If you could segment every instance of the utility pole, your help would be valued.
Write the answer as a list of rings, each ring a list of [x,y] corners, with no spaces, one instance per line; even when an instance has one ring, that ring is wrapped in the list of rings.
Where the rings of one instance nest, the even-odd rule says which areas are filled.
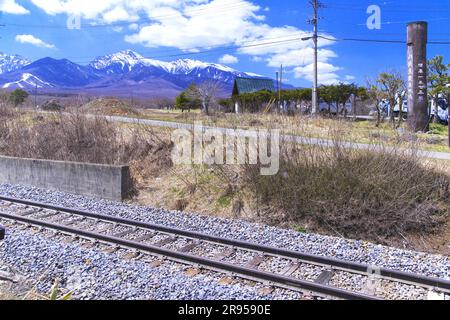
[[[276,74],[276,78],[277,88],[277,94],[279,91],[279,87],[280,89],[279,84],[279,73],[277,70]]]
[[[35,86],[34,95],[34,106],[36,110],[37,108],[37,94],[38,86],[36,82]]]
[[[275,109],[277,109],[277,113],[278,113],[279,107],[280,101],[279,103],[280,87],[279,77],[279,73],[277,70],[276,74],[277,90],[277,96],[276,94],[277,100],[278,100],[276,104],[277,108]]]
[[[280,111],[283,106],[281,98],[282,85],[283,81],[283,65],[281,65],[280,70],[280,76],[279,93],[279,107]]]
[[[318,103],[318,45],[318,10],[324,6],[317,0],[310,0],[310,4],[312,5],[313,9],[313,19],[309,20],[309,24],[313,24],[313,36],[312,36],[314,47],[313,71],[313,84],[312,105],[312,113],[313,115],[317,114],[319,108]]]

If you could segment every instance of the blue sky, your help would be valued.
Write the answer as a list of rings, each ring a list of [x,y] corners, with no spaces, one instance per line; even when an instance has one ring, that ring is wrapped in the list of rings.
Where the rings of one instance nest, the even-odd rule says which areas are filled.
[[[56,58],[66,58],[85,65],[95,57],[131,48],[146,57],[169,61],[179,58],[189,58],[212,62],[220,62],[238,70],[256,73],[274,77],[279,63],[285,64],[285,78],[288,83],[298,86],[310,86],[312,63],[311,42],[295,40],[308,35],[312,28],[306,21],[312,16],[308,0],[253,0],[98,0],[0,0],[0,23],[5,25],[0,31],[0,51],[11,54],[19,54],[32,60],[50,56]],[[429,22],[429,41],[450,41],[450,0],[431,0],[427,1],[409,0],[386,1],[362,0],[322,0],[326,6],[320,13],[319,31],[328,37],[400,40],[406,40],[406,25],[408,21],[424,20]],[[330,83],[341,81],[364,83],[367,77],[373,77],[379,72],[390,69],[406,72],[406,46],[402,44],[369,43],[322,40],[320,44],[319,65],[321,82]],[[369,5],[378,5],[381,10],[381,30],[369,30],[366,23],[370,15],[366,12]],[[429,58],[440,53],[450,63],[450,45],[429,45]],[[70,15],[81,16],[81,28],[70,30],[65,26]]]

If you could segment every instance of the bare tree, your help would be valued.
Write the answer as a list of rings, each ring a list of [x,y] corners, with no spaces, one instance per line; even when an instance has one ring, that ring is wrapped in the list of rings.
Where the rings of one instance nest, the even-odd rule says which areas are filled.
[[[394,71],[390,73],[386,72],[381,73],[378,77],[377,82],[380,86],[382,91],[385,93],[386,97],[389,102],[390,106],[390,120],[394,128],[398,128],[401,124],[403,116],[403,101],[406,96],[406,82],[400,72]],[[397,103],[399,103],[399,120],[397,126],[395,122],[394,109]]]
[[[202,83],[197,86],[193,86],[186,91],[187,96],[191,99],[200,99],[202,106],[202,111],[207,115],[209,115],[210,108],[216,103],[217,96],[221,88],[220,82],[216,81],[210,80]]]
[[[366,84],[367,90],[368,99],[375,101],[376,106],[377,116],[376,127],[379,127],[383,119],[382,115],[381,104],[384,99],[387,99],[387,95],[383,91],[380,86],[380,85],[377,80],[373,81],[373,80],[368,79]]]

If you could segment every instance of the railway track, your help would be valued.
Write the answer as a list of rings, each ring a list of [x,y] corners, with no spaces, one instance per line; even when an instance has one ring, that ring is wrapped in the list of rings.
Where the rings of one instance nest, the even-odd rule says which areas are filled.
[[[373,300],[395,298],[395,290],[405,292],[409,289],[417,291],[416,299],[426,299],[430,292],[443,295],[450,294],[450,281],[376,267],[368,265],[259,245],[253,243],[217,237],[210,235],[116,217],[29,201],[0,196],[0,219],[13,224],[18,223],[50,230],[73,239],[85,239],[94,244],[104,244],[116,249],[121,248],[131,251],[134,258],[138,259],[145,255],[158,256],[188,265],[220,272],[236,277],[269,284],[274,287],[310,293],[314,296],[344,299]]]

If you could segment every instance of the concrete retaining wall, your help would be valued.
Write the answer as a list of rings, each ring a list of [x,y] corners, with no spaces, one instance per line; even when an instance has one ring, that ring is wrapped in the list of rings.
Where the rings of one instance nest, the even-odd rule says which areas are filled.
[[[125,166],[115,166],[56,161],[15,158],[0,156],[0,183],[15,184],[62,191],[70,193],[95,197],[118,201],[124,200],[130,193],[132,186],[129,167]]]

